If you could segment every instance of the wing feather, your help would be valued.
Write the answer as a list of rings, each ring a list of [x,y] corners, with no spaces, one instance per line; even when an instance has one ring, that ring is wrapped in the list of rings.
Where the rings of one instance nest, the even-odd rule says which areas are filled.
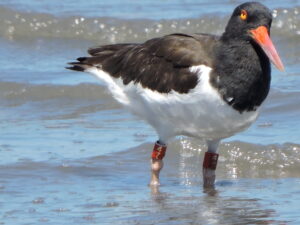
[[[74,66],[67,69],[83,71],[90,67],[96,67],[103,70],[116,78],[122,78],[124,85],[132,82],[139,83],[144,87],[164,93],[167,93],[173,90],[182,93],[186,93],[197,85],[198,78],[197,74],[190,71],[189,69],[191,66],[200,65],[212,66],[212,57],[217,37],[209,35],[197,34],[193,35],[179,34],[173,34],[158,38],[151,39],[142,44],[119,44],[100,46],[94,48],[90,48],[88,52],[92,57],[79,57],[77,62],[69,63]]]

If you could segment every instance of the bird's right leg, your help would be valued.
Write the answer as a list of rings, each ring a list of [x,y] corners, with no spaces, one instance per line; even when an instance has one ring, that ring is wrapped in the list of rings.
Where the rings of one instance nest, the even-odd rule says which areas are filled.
[[[161,170],[163,167],[163,161],[162,159],[164,158],[167,147],[168,146],[160,141],[157,141],[154,146],[151,159],[151,178],[150,185],[152,186],[156,186],[160,185],[159,180],[159,174]]]
[[[205,154],[203,162],[203,184],[204,188],[214,188],[215,178],[215,171],[217,166],[218,156],[217,152],[219,144],[220,141],[218,140],[214,141],[208,141],[207,140],[208,150]]]

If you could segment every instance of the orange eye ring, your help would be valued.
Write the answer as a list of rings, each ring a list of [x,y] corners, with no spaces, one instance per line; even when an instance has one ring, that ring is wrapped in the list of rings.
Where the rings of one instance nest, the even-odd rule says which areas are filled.
[[[241,20],[246,20],[248,16],[248,14],[246,10],[241,10],[241,12],[240,16]]]

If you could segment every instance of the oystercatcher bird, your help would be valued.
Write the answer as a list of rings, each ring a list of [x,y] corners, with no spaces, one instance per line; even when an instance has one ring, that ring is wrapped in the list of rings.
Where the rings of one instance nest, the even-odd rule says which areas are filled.
[[[193,34],[187,34],[177,33],[151,39],[141,44],[130,43],[106,45],[88,49],[89,57],[80,57],[67,68],[71,70],[89,72],[104,82],[115,99],[136,115],[148,122],[156,131],[159,137],[154,146],[151,163],[151,185],[159,185],[159,174],[162,167],[168,141],[174,136],[183,135],[194,137],[206,140],[208,147],[203,163],[203,187],[214,187],[215,173],[218,157],[217,151],[220,141],[248,128],[257,118],[260,106],[267,96],[270,88],[271,73],[270,60],[280,70],[285,70],[281,60],[269,36],[272,19],[271,11],[263,5],[257,2],[247,2],[235,8],[223,34],[219,36],[201,33]]]

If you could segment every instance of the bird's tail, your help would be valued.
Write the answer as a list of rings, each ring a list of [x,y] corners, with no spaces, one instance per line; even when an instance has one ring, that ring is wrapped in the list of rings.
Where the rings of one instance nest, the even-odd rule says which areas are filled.
[[[109,73],[102,67],[108,63],[113,64],[114,57],[119,51],[123,52],[126,48],[131,46],[131,44],[117,44],[115,45],[111,45],[101,46],[89,49],[88,52],[91,56],[89,57],[79,57],[76,62],[67,63],[71,66],[65,68],[72,70],[82,72],[88,72],[92,74],[104,82],[116,100],[125,105],[129,103],[129,100],[124,91],[122,87],[123,87],[122,82],[117,80],[121,79],[119,70],[115,73]]]
[[[118,60],[121,58],[122,54],[126,53],[129,49],[136,45],[134,44],[112,44],[114,45],[109,45],[99,46],[92,48],[89,49],[88,52],[91,56],[89,57],[79,57],[76,62],[67,63],[71,65],[71,66],[65,68],[72,70],[83,72],[92,67],[99,68],[97,69],[102,69],[103,66],[111,66],[115,65],[116,68],[118,63],[114,60]],[[113,73],[110,74],[111,76],[118,77],[119,74],[113,72]],[[120,72],[119,68],[116,72]]]

